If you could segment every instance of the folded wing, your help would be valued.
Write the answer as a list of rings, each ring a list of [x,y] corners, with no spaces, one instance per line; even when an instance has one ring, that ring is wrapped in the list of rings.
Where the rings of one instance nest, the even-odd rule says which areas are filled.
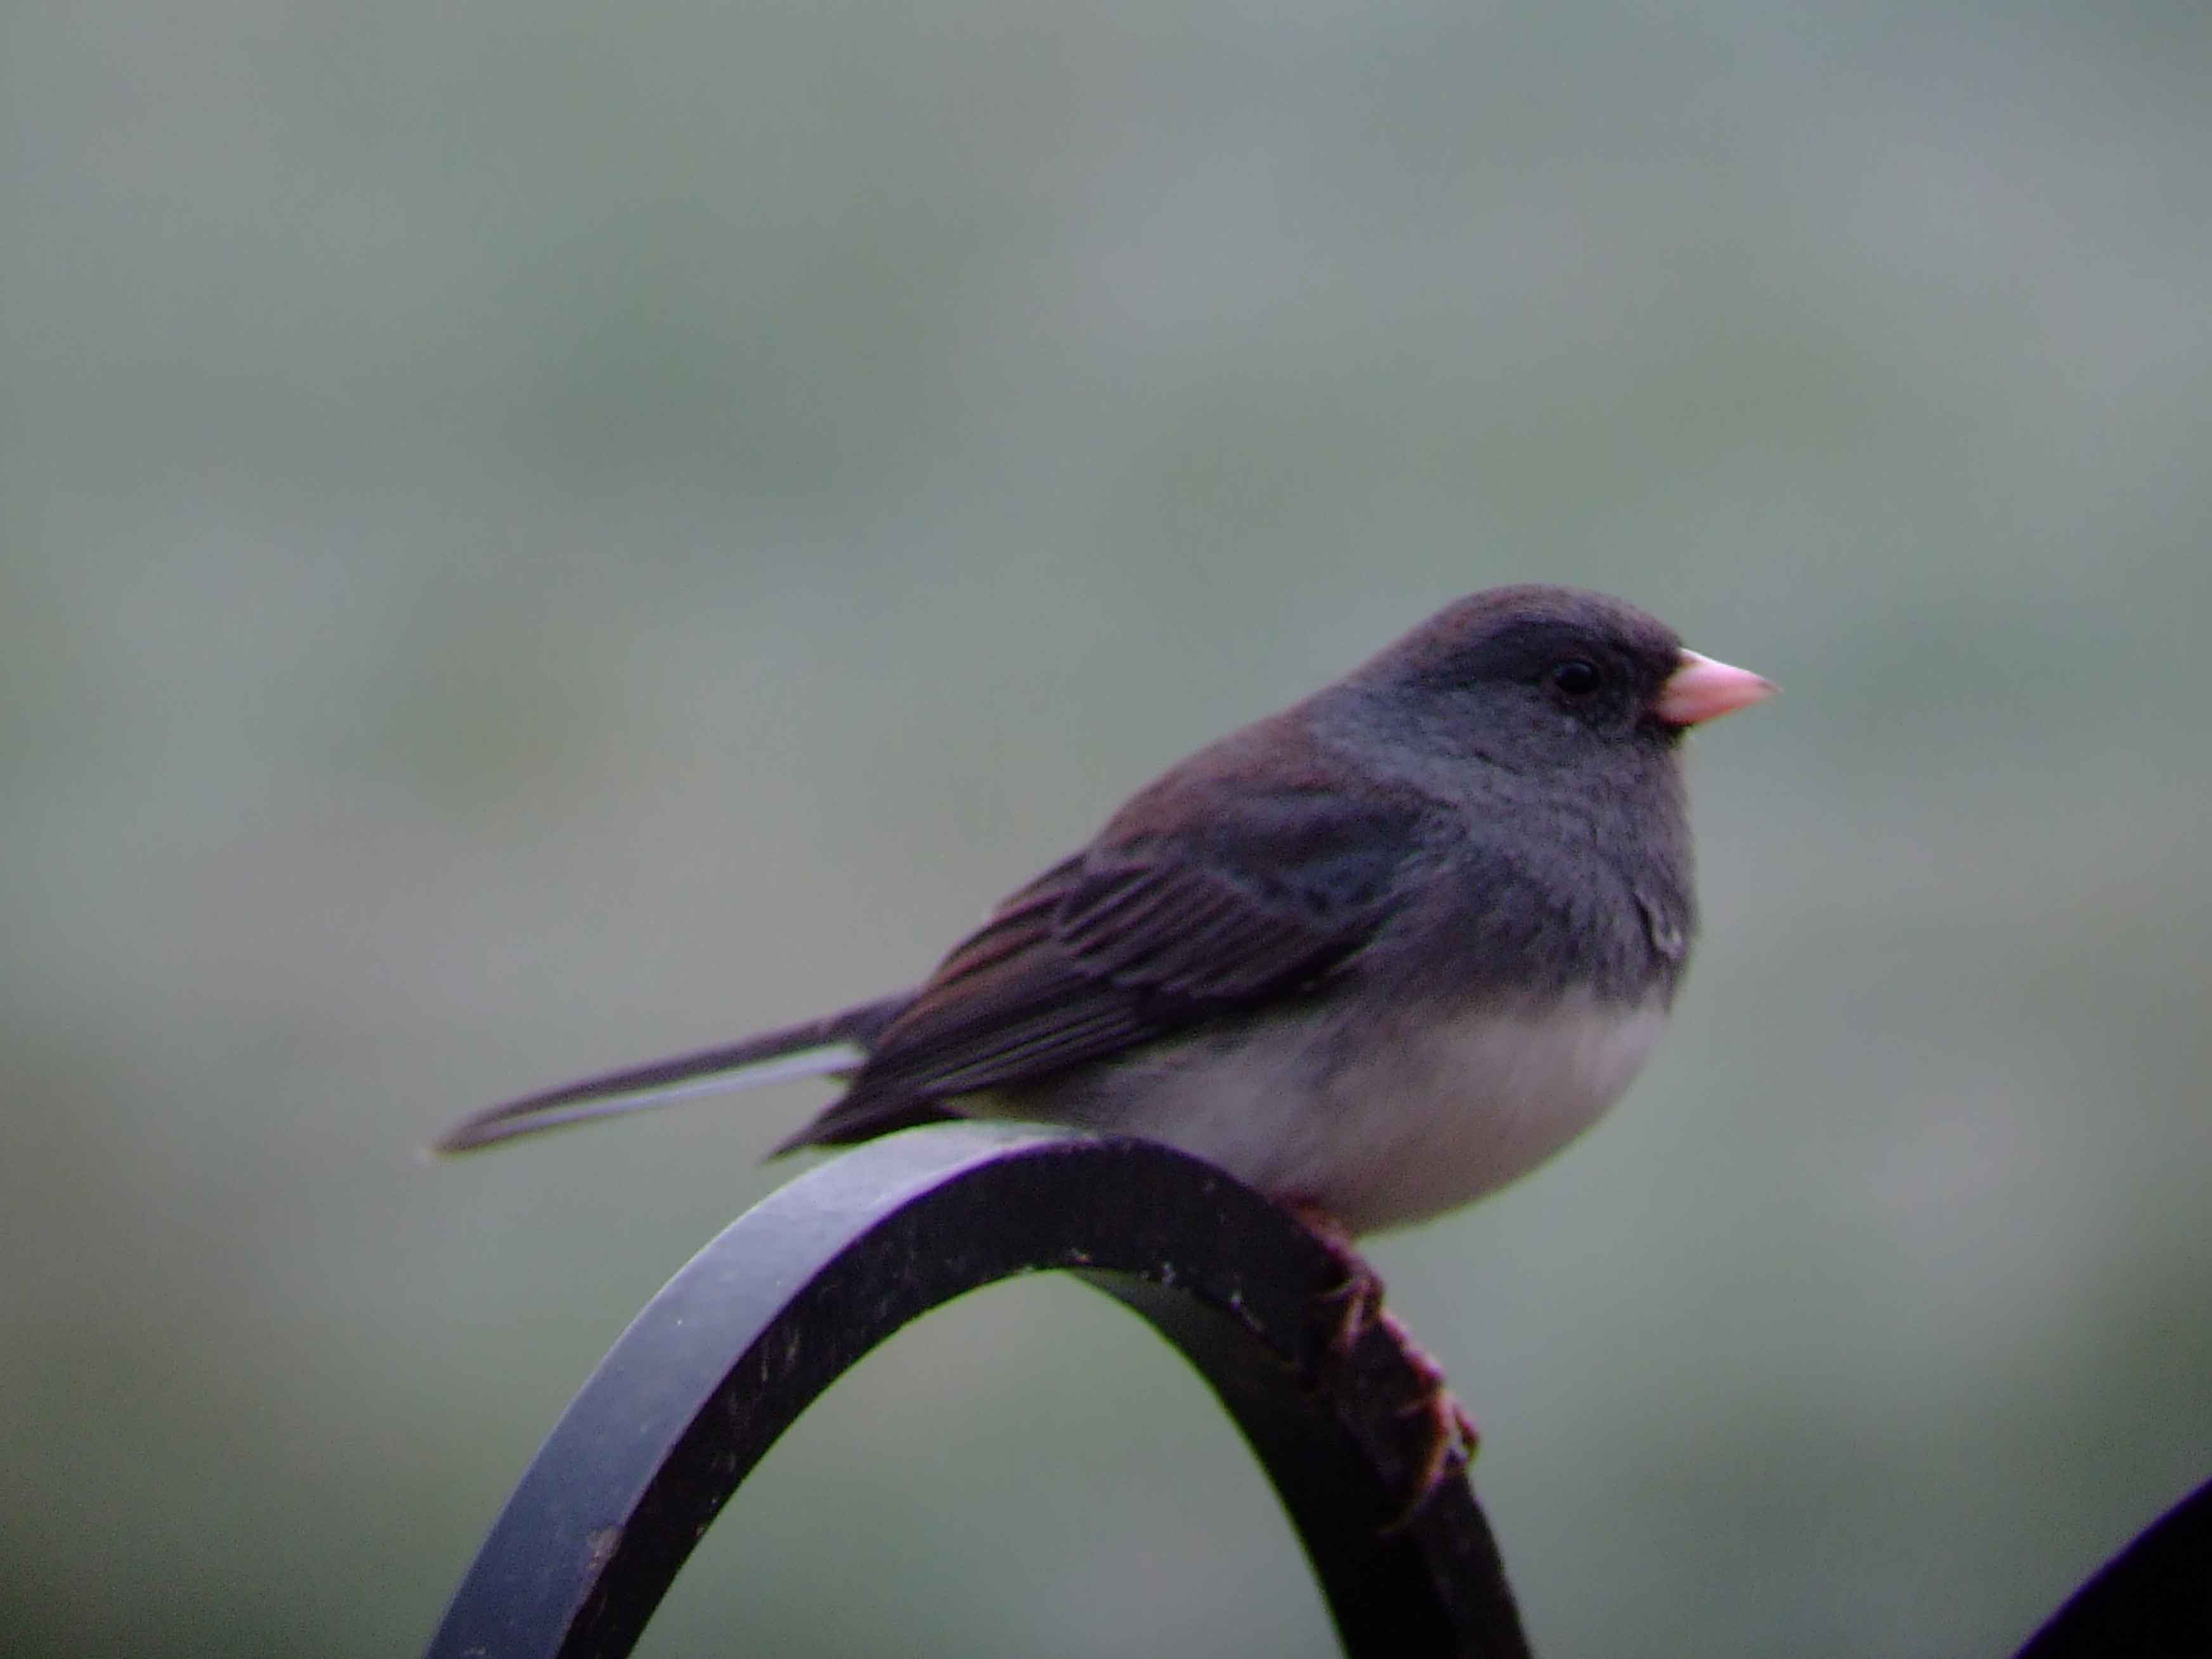
[[[985,927],[958,947],[877,1039],[848,1093],[787,1145],[843,1144],[942,1113],[930,1103],[969,1092],[1023,1085],[1285,994],[1334,969],[1366,945],[1392,908],[1395,877],[1419,845],[1419,816],[1410,808],[1304,793],[1246,798],[1231,821],[1213,820],[1204,836],[1139,835],[1105,842],[1054,867],[1007,901]]]

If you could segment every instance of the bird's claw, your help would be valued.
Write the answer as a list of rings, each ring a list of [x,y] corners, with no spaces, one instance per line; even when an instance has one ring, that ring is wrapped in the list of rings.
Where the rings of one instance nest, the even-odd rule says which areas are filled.
[[[1340,1285],[1319,1295],[1315,1301],[1322,1307],[1334,1311],[1335,1316],[1327,1345],[1332,1357],[1340,1360],[1348,1356],[1368,1328],[1390,1318],[1383,1304],[1384,1288],[1371,1269],[1355,1261],[1348,1264],[1347,1276]]]
[[[1410,1486],[1412,1495],[1403,1510],[1382,1528],[1385,1536],[1398,1533],[1413,1523],[1435,1493],[1472,1463],[1480,1441],[1472,1419],[1451,1392],[1439,1384],[1399,1410],[1401,1418],[1425,1418],[1425,1445]]]
[[[1413,1522],[1441,1486],[1471,1463],[1479,1448],[1479,1431],[1470,1414],[1448,1388],[1443,1368],[1413,1337],[1404,1322],[1385,1306],[1383,1282],[1353,1247],[1348,1236],[1326,1212],[1301,1206],[1299,1215],[1344,1273],[1343,1281],[1315,1298],[1332,1316],[1327,1351],[1334,1360],[1346,1359],[1369,1328],[1382,1328],[1416,1376],[1419,1391],[1395,1413],[1401,1419],[1424,1419],[1426,1435],[1407,1505],[1383,1529],[1386,1534],[1401,1531]]]

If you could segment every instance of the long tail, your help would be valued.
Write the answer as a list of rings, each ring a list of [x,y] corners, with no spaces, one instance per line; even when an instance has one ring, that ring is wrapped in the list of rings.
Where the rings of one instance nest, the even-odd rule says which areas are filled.
[[[762,1034],[730,1044],[606,1073],[496,1104],[465,1117],[432,1144],[436,1152],[457,1153],[586,1121],[659,1108],[699,1094],[733,1091],[810,1076],[848,1073],[862,1064],[875,1037],[912,1000],[910,991],[805,1024]]]

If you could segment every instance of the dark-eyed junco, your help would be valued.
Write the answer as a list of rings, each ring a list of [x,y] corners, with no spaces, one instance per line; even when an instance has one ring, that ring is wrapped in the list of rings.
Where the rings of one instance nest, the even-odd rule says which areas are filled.
[[[1623,602],[1588,592],[1528,585],[1486,590],[1454,604],[1336,684],[1198,752],[1133,796],[1087,847],[1015,892],[919,987],[805,1024],[530,1095],[467,1117],[438,1143],[452,1152],[698,1092],[823,1073],[845,1079],[843,1095],[780,1148],[846,1144],[951,1115],[1018,1117],[1158,1139],[1209,1160],[1262,1191],[1359,1232],[1417,1220],[1462,1204],[1528,1171],[1587,1127],[1625,1091],[1660,1031],[1684,969],[1694,926],[1690,844],[1677,751],[1686,728],[1770,696],[1767,680],[1684,650],[1667,627]]]
[[[1200,750],[1132,798],[1088,846],[1015,892],[919,987],[808,1024],[531,1095],[466,1118],[438,1144],[456,1152],[697,1091],[824,1073],[845,1080],[843,1095],[779,1149],[850,1143],[949,1115],[1011,1116],[1152,1138],[1206,1159],[1304,1215],[1364,1274],[1346,1236],[1429,1218],[1528,1172],[1591,1123],[1629,1085],[1662,1028],[1684,969],[1695,922],[1679,742],[1687,728],[1770,696],[1765,679],[1691,653],[1652,617],[1599,593],[1523,585],[1462,599],[1335,684]],[[1427,1488],[1465,1424],[1437,1377],[1438,1437]],[[1355,1288],[1355,1318],[1381,1311],[1370,1273]]]

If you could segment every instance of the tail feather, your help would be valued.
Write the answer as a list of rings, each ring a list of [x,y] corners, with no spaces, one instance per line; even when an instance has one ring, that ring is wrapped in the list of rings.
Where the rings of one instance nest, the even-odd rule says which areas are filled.
[[[866,1004],[811,1022],[748,1037],[740,1042],[611,1072],[494,1105],[464,1118],[432,1144],[436,1152],[458,1153],[581,1121],[654,1109],[703,1093],[730,1091],[810,1076],[848,1073],[863,1064],[874,1038],[911,1000],[910,992]]]

